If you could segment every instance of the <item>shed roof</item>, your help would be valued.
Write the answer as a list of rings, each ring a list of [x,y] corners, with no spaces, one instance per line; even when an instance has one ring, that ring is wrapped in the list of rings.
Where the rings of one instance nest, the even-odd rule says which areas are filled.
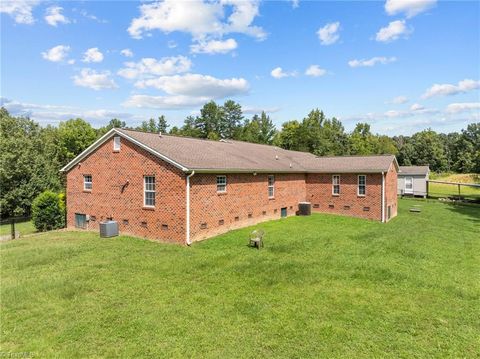
[[[425,175],[429,173],[429,166],[400,166],[399,169],[399,175]]]
[[[113,135],[117,134],[130,140],[171,163],[186,172],[194,170],[198,172],[267,172],[286,173],[290,172],[339,173],[376,173],[388,171],[392,162],[398,166],[394,155],[357,156],[319,157],[307,152],[292,151],[273,146],[233,140],[222,140],[218,141],[186,137],[167,135],[122,129],[113,129],[98,141],[97,146]],[[80,160],[96,148],[94,144],[61,170],[67,171]]]

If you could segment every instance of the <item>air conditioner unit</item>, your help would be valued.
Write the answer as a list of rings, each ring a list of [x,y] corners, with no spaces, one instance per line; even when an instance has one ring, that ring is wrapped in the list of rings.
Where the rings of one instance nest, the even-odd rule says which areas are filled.
[[[100,222],[100,237],[105,238],[117,236],[119,235],[118,224],[116,221],[107,221],[103,222]]]

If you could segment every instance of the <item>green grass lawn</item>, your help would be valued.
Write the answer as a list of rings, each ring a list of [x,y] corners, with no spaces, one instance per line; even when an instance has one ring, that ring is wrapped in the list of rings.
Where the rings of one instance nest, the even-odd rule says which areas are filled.
[[[257,225],[266,231],[265,248],[260,251],[246,247],[249,228],[235,231],[188,247],[158,243],[127,237],[100,239],[95,233],[75,232],[57,232],[1,243],[1,352],[30,352],[36,357],[105,357],[276,358],[380,358],[477,357],[480,350],[480,206],[456,206],[429,201],[401,200],[399,216],[387,224],[339,216],[315,214],[309,217],[293,217]],[[414,205],[421,205],[422,213],[411,213],[407,210]]]
[[[432,173],[430,177],[434,180],[459,183],[473,183],[480,184],[480,174],[454,174],[450,173],[442,174],[438,174]],[[437,198],[444,197],[449,197],[458,196],[459,194],[457,185],[442,184],[436,183],[429,183],[429,197]],[[480,200],[480,187],[470,187],[461,185],[460,188],[460,195],[468,199]]]
[[[25,221],[27,222],[23,222],[17,223],[15,225],[15,230],[20,232],[20,236],[31,234],[36,232],[36,229],[31,221]],[[12,233],[11,232],[11,225],[9,224],[2,224],[4,225],[0,225],[0,235],[4,235]]]

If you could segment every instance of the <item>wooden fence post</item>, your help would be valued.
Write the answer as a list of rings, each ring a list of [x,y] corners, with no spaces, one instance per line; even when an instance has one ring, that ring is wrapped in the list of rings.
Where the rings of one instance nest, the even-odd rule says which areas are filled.
[[[15,217],[12,217],[11,222],[11,239],[15,239]]]

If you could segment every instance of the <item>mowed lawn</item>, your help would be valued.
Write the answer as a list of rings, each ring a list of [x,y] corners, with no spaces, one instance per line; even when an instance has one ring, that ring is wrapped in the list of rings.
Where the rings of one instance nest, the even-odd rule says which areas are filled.
[[[401,200],[399,216],[387,224],[338,216],[316,214],[309,217],[294,217],[257,225],[266,231],[265,248],[260,251],[246,247],[249,228],[235,231],[188,247],[158,243],[127,237],[100,239],[95,233],[75,232],[58,232],[1,243],[1,352],[28,352],[37,357],[109,357],[274,358],[340,357],[347,358],[478,357],[480,350],[480,206],[461,206],[412,200]],[[419,204],[422,213],[409,213],[408,208]]]
[[[435,180],[449,182],[480,185],[480,174],[432,174],[430,179]],[[458,186],[454,185],[437,183],[429,183],[429,196],[435,198],[459,196]],[[460,195],[468,199],[476,200],[480,200],[480,187],[473,187],[462,185],[460,187]]]

